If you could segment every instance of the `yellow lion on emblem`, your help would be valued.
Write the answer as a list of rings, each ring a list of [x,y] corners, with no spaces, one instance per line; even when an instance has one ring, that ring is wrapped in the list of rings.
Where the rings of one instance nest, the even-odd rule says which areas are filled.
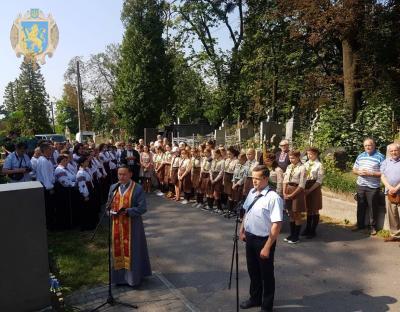
[[[43,52],[43,45],[44,33],[47,31],[44,29],[42,30],[39,37],[39,28],[37,24],[34,24],[29,32],[28,33],[26,27],[24,30],[24,36],[22,39],[22,43],[25,50],[28,50],[27,44],[27,40],[31,42],[31,47],[30,49],[33,53],[35,50],[35,46],[38,50],[39,54]]]

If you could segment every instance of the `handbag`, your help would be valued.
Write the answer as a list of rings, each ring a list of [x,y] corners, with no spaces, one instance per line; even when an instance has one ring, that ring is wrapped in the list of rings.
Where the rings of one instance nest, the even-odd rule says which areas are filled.
[[[388,199],[391,204],[395,204],[399,205],[400,203],[400,196],[399,194],[395,194],[393,195],[388,193],[388,195],[387,193]]]

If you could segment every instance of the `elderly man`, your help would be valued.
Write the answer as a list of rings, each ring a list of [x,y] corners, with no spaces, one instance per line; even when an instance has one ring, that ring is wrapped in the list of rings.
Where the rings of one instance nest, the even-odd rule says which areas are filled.
[[[363,143],[365,151],[358,156],[353,167],[353,173],[358,175],[357,182],[357,227],[353,230],[361,230],[365,228],[365,218],[366,210],[369,209],[369,217],[370,235],[377,235],[376,228],[378,211],[380,188],[380,179],[381,175],[380,166],[384,160],[384,156],[380,152],[376,150],[376,145],[374,140],[370,138],[366,138]]]
[[[393,240],[400,240],[400,220],[399,216],[400,198],[400,144],[394,143],[388,146],[389,157],[382,162],[380,169],[381,175],[381,179],[385,186],[385,195],[386,208],[388,215],[391,235],[391,239],[388,239],[388,241]]]
[[[289,141],[287,140],[282,140],[279,144],[280,151],[276,153],[276,161],[278,162],[278,166],[285,172],[287,168],[290,163],[289,158]]]

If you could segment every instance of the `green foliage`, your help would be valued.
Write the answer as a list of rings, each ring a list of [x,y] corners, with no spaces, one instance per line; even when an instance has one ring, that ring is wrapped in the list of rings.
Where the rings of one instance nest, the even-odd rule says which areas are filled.
[[[162,7],[158,1],[154,0],[149,1],[141,0],[125,0],[121,18],[125,27],[125,33],[121,49],[121,59],[118,71],[116,90],[116,109],[121,125],[132,136],[142,136],[144,127],[156,127],[160,122],[160,117],[164,108],[169,107],[172,96],[172,91],[169,87],[171,83],[170,66],[166,57],[165,46],[163,38]]]
[[[64,133],[65,128],[68,127],[71,133],[78,133],[78,113],[76,109],[72,105],[68,103],[66,95],[64,95],[62,99],[56,102],[56,127],[58,133]]]
[[[350,112],[348,110],[342,103],[336,103],[334,102],[323,107],[320,111],[319,115],[319,119],[314,130],[314,139],[313,144],[321,150],[325,150],[330,147],[334,147],[343,146],[344,141],[345,137],[342,137],[351,131],[350,122],[348,117]]]
[[[207,86],[198,72],[188,64],[188,62],[183,53],[178,50],[171,49],[168,54],[171,64],[171,72],[173,84],[173,90],[174,100],[169,111],[164,111],[163,124],[170,124],[178,118],[180,118],[181,123],[193,123],[204,118],[204,111],[210,104],[211,95]]]
[[[323,161],[325,172],[325,176],[323,184],[324,186],[332,191],[336,192],[347,193],[354,193],[356,190],[356,178],[353,174],[340,171],[336,166],[335,160],[334,160],[332,155],[328,154]]]
[[[367,137],[371,137],[375,139],[377,144],[377,148],[385,153],[386,147],[393,139],[395,134],[392,123],[393,109],[395,103],[392,98],[388,97],[388,93],[378,92],[373,94],[366,96],[364,107],[359,111],[355,122],[351,123],[348,117],[349,113],[348,109],[340,102],[333,102],[323,107],[320,111],[318,121],[315,128],[314,139],[313,144],[322,150],[325,150],[330,147],[344,147],[352,160],[355,156],[362,151],[363,140]]]
[[[40,66],[32,60],[26,58],[22,63],[20,68],[21,72],[17,80],[8,84],[5,90],[3,107],[2,110],[5,115],[5,124],[6,131],[14,131],[23,135],[32,135],[36,133],[43,133],[52,131],[50,126],[48,110],[49,106],[48,94],[46,92],[44,79],[40,71]]]
[[[378,148],[385,154],[386,152],[386,146],[393,141],[394,135],[392,121],[393,109],[393,105],[384,93],[378,92],[377,93],[367,96],[365,105],[363,109],[359,111],[356,121],[351,126],[351,130],[343,134],[344,139],[343,146],[345,146],[351,156],[356,156],[358,152],[362,149],[362,142],[367,137],[371,137],[375,139]]]

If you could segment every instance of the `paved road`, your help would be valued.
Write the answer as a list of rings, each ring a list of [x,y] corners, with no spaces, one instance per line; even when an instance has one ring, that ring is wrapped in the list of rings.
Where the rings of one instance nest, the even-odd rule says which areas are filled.
[[[334,226],[322,225],[319,229],[320,236],[312,241],[304,241],[297,245],[289,245],[281,241],[287,232],[285,228],[280,238],[275,255],[276,279],[276,292],[275,307],[276,311],[319,311],[335,312],[370,311],[400,311],[400,249],[398,243],[385,243],[381,240]],[[149,212],[145,215],[145,223],[153,270],[160,272],[198,311],[235,311],[235,290],[227,290],[233,241],[234,221],[185,205],[169,201],[154,195],[148,195]],[[244,254],[244,245],[240,242],[240,294],[241,300],[247,297],[249,283]]]

